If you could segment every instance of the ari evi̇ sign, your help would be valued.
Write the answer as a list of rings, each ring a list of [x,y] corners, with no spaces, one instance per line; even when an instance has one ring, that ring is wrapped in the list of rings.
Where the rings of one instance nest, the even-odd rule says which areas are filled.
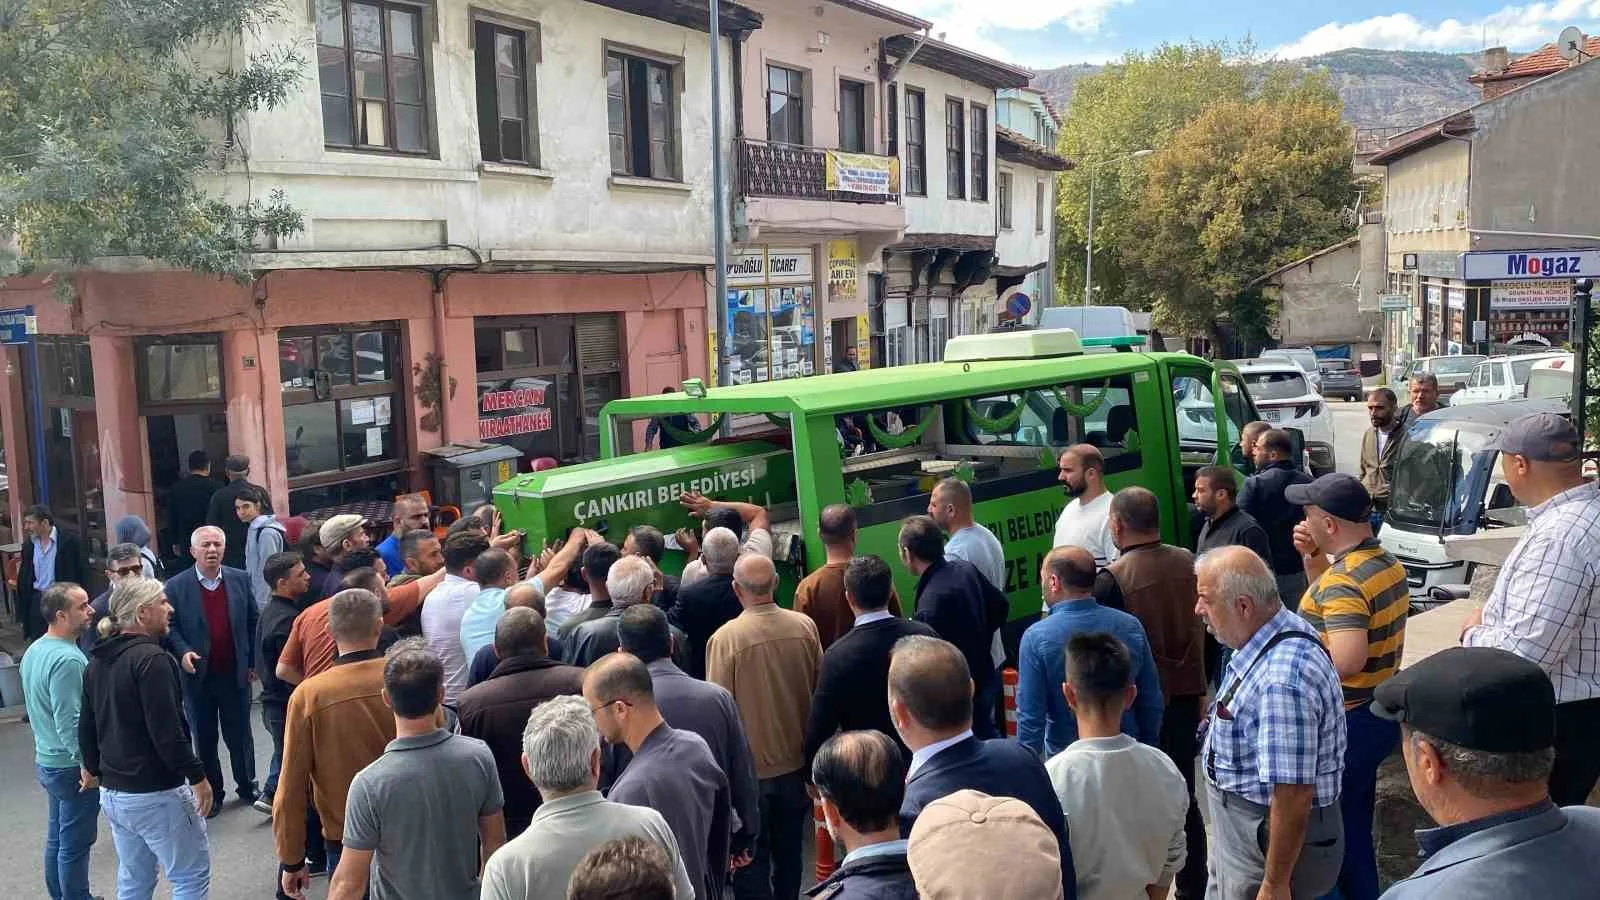
[[[825,154],[825,186],[827,190],[878,196],[886,196],[900,193],[899,162],[896,158],[828,150]]]

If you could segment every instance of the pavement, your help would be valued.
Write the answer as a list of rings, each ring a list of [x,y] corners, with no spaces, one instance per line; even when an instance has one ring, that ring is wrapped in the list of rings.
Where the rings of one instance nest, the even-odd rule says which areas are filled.
[[[0,718],[0,782],[0,809],[4,809],[8,838],[0,843],[0,871],[8,873],[13,897],[43,897],[42,868],[43,836],[46,813],[43,796],[34,774],[33,742],[30,727],[13,714]],[[206,823],[210,840],[212,878],[210,896],[213,900],[269,900],[277,869],[270,819],[235,798],[230,780],[228,796],[219,815]],[[116,858],[108,825],[102,815],[98,821],[98,837],[91,856],[90,890],[98,896],[115,897]],[[271,740],[260,723],[257,707],[252,710],[258,778],[265,779]],[[315,879],[306,896],[320,900],[326,896],[327,878]],[[170,898],[170,890],[163,878],[155,897]],[[224,749],[224,772],[228,771],[227,753]]]

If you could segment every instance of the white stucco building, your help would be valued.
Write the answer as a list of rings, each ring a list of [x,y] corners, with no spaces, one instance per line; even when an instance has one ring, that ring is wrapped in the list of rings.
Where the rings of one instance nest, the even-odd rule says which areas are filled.
[[[957,334],[987,330],[996,322],[996,281],[999,194],[996,135],[997,90],[1026,87],[1032,73],[937,41],[904,35],[884,42],[887,63],[896,74],[888,90],[891,150],[901,161],[907,224],[904,239],[884,249],[879,329],[886,363],[892,365],[941,359],[945,341]]]
[[[995,271],[999,304],[1003,309],[1012,293],[1026,293],[1030,304],[1024,321],[1037,321],[1038,310],[1054,304],[1054,268],[1056,177],[1072,165],[1055,151],[1060,120],[1042,93],[1030,88],[1000,90],[997,99],[996,130],[998,228],[996,246],[998,261]]]

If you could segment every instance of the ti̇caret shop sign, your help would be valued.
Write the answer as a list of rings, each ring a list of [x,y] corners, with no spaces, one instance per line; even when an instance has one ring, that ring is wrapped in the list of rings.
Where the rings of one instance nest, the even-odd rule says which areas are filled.
[[[1600,274],[1600,249],[1575,249],[1577,250],[1499,251],[1469,252],[1462,254],[1462,273],[1465,280],[1541,279],[1594,277]]]

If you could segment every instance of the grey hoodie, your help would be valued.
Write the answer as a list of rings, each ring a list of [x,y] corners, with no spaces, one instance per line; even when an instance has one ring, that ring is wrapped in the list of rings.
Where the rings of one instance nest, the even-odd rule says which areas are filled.
[[[248,528],[245,541],[245,569],[251,580],[253,599],[259,613],[271,597],[271,591],[264,578],[263,569],[265,563],[271,556],[284,550],[285,544],[285,529],[272,514],[262,514],[252,521]]]

